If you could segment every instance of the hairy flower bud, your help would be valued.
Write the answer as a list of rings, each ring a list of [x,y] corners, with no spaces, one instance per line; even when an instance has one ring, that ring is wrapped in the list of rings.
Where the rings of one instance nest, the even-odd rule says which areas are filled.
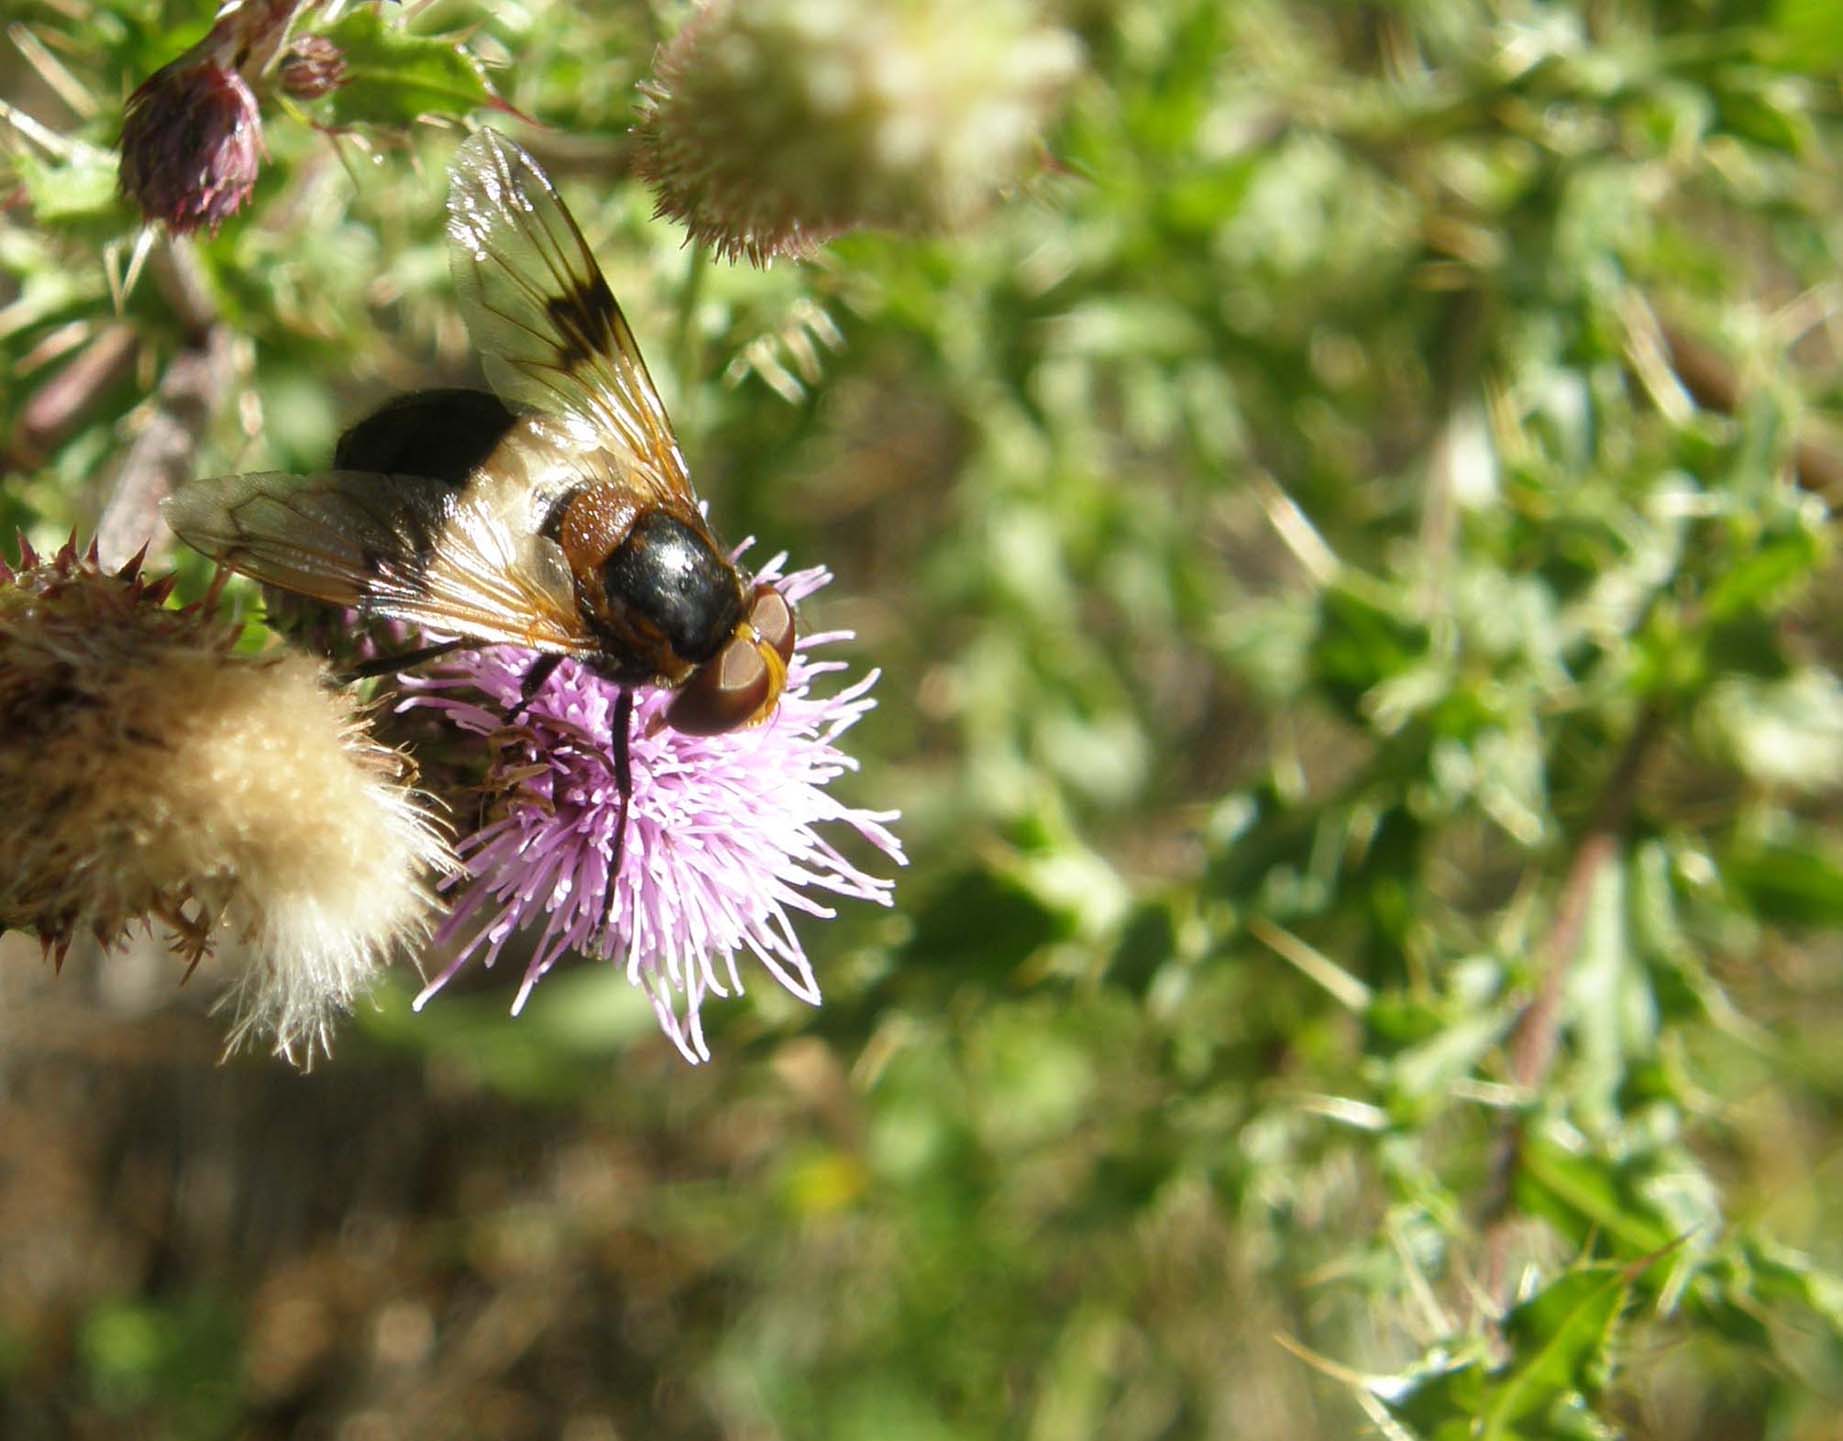
[[[196,45],[152,75],[130,96],[124,115],[119,174],[120,190],[150,220],[165,222],[176,234],[207,226],[213,230],[242,207],[252,193],[263,154],[260,108],[250,83],[266,75],[296,16],[314,0],[226,0],[211,30]]]
[[[319,98],[345,84],[347,69],[344,54],[337,45],[323,36],[309,34],[296,37],[291,43],[279,66],[279,83],[285,93],[297,99],[308,100]]]
[[[214,230],[248,200],[258,175],[262,145],[261,122],[257,100],[241,74],[194,53],[157,71],[132,94],[125,109],[119,177],[121,191],[148,219],[162,221],[177,234],[207,226]]]
[[[23,545],[17,573],[0,564],[0,857],[0,926],[31,930],[59,960],[79,934],[115,945],[133,924],[167,923],[180,954],[194,963],[212,951],[222,921],[249,957],[228,999],[235,1012],[231,1043],[265,1033],[283,1055],[325,1047],[333,1018],[365,993],[393,949],[427,934],[434,907],[429,873],[454,869],[453,854],[404,780],[404,759],[373,741],[350,694],[330,687],[320,664],[293,652],[244,659],[231,653],[238,628],[216,621],[203,606],[176,611],[162,604],[171,582],[146,582],[135,562],[112,574],[71,547],[44,561]]]
[[[653,78],[643,84],[636,138],[638,168],[655,187],[659,213],[685,222],[693,237],[732,259],[805,254],[831,236],[859,226],[932,229],[967,221],[1021,173],[1054,97],[1077,67],[1078,46],[1068,33],[1039,24],[1027,0],[713,0],[658,55]]]

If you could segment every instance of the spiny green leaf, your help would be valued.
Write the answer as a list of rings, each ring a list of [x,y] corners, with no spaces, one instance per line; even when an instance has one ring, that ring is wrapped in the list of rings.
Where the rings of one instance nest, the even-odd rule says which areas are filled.
[[[1629,1268],[1602,1264],[1573,1270],[1513,1309],[1504,1320],[1505,1338],[1514,1349],[1514,1359],[1500,1374],[1499,1393],[1490,1409],[1485,1436],[1507,1435],[1509,1425],[1535,1415],[1572,1391],[1591,1400],[1603,1388],[1611,1369],[1610,1351],[1613,1326],[1625,1304],[1631,1285]]]
[[[1476,1434],[1475,1420],[1487,1400],[1490,1382],[1483,1364],[1472,1361],[1417,1379],[1397,1395],[1380,1397],[1391,1415],[1423,1441],[1467,1441]]]
[[[333,125],[407,125],[428,114],[462,118],[481,108],[502,106],[477,57],[451,37],[415,36],[384,20],[373,8],[357,10],[323,33],[344,53],[346,82],[326,98],[329,120]]]
[[[1538,1136],[1525,1137],[1514,1187],[1519,1208],[1549,1220],[1575,1245],[1584,1245],[1596,1237],[1609,1241],[1621,1255],[1636,1257],[1661,1251],[1676,1239],[1675,1233],[1648,1198],[1641,1194],[1634,1178],[1603,1157],[1570,1153]]]
[[[1533,1441],[1562,1434],[1591,1435],[1604,1428],[1590,1410],[1611,1371],[1613,1330],[1631,1289],[1630,1268],[1596,1264],[1570,1271],[1513,1309],[1505,1318],[1502,1337],[1511,1354],[1499,1365],[1489,1368],[1473,1360],[1413,1381],[1406,1389],[1382,1400],[1392,1416],[1426,1441]]]

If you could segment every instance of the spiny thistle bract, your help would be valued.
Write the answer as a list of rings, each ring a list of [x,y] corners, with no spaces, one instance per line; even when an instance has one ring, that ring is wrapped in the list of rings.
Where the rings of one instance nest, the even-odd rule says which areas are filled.
[[[801,256],[838,233],[858,227],[929,230],[964,223],[1025,170],[1053,101],[1078,67],[1079,49],[1069,34],[1041,23],[1024,0],[717,0],[699,12],[657,57],[653,77],[643,84],[636,136],[638,169],[655,187],[658,212],[685,223],[693,238],[732,260]]]
[[[232,1047],[257,1034],[271,1038],[278,1053],[308,1061],[329,1043],[331,1022],[367,991],[392,952],[427,935],[435,905],[430,877],[455,868],[453,853],[406,780],[405,759],[373,740],[350,693],[330,687],[322,665],[295,652],[243,658],[231,654],[238,627],[215,619],[207,607],[167,608],[171,579],[148,581],[135,561],[113,574],[71,545],[46,560],[22,542],[19,569],[0,566],[0,857],[0,926],[32,931],[59,961],[80,934],[113,946],[136,924],[170,926],[176,951],[193,964],[212,951],[221,924],[247,947],[248,961],[228,992]]]

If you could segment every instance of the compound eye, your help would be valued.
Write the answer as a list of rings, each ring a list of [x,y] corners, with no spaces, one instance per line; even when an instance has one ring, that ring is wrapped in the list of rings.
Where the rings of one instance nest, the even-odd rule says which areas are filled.
[[[779,654],[784,664],[791,662],[796,636],[796,623],[792,606],[776,587],[764,584],[756,586],[750,620],[765,642]]]
[[[738,637],[727,643],[719,654],[691,677],[666,710],[666,722],[684,734],[704,736],[722,734],[750,722],[772,698],[775,680],[754,641]]]

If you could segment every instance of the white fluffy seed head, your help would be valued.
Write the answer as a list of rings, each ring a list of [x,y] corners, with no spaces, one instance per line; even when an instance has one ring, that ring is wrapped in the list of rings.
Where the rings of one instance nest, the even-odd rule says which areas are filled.
[[[202,896],[218,891],[224,916],[245,943],[249,959],[227,1000],[235,1015],[232,1046],[253,1035],[271,1035],[282,1053],[325,1046],[331,1021],[367,991],[395,948],[426,937],[433,906],[428,877],[453,864],[446,844],[404,782],[402,758],[371,739],[348,694],[327,688],[318,662],[289,654],[268,663],[245,663],[202,675],[185,718],[173,713],[175,741],[169,774],[158,800],[168,822],[171,852]]]
[[[331,686],[320,663],[295,653],[241,659],[229,653],[226,630],[200,613],[167,610],[136,576],[105,574],[68,553],[0,585],[0,791],[8,800],[0,815],[0,923],[35,930],[59,955],[76,934],[89,933],[111,945],[135,922],[165,921],[175,932],[175,948],[196,961],[227,931],[248,957],[224,1001],[233,1013],[231,1045],[265,1036],[279,1053],[307,1062],[328,1044],[332,1021],[367,991],[394,951],[425,936],[435,907],[430,878],[456,865],[447,842],[408,783],[404,758],[372,740],[353,697]]]

